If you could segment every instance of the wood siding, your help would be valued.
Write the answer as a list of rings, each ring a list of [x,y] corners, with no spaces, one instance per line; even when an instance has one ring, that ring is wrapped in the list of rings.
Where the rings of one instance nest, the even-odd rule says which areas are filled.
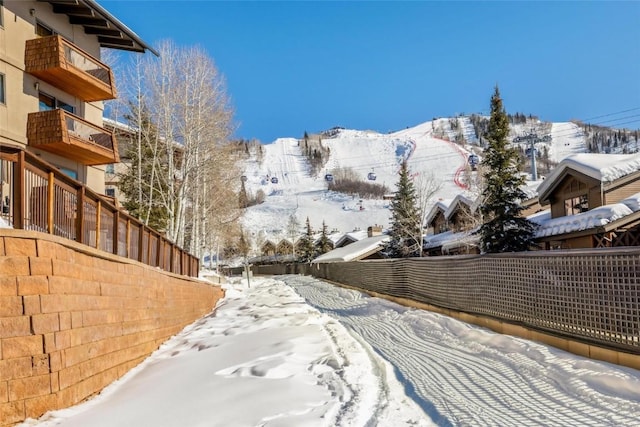
[[[549,197],[551,204],[551,217],[556,218],[566,216],[565,207],[565,200],[585,194],[587,194],[589,210],[603,205],[602,201],[600,181],[574,171],[571,171],[563,177],[557,187]]]
[[[615,183],[606,187],[605,188],[605,204],[610,204],[617,203],[635,194],[640,192],[640,173],[626,179],[619,180],[625,182]]]

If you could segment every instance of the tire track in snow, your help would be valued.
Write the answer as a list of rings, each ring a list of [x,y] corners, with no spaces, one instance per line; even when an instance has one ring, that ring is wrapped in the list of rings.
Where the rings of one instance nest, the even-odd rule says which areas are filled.
[[[316,279],[298,276],[283,278],[312,306],[335,317],[349,329],[364,339],[383,357],[394,365],[409,394],[421,405],[430,418],[442,425],[516,425],[601,426],[640,425],[640,401],[605,394],[592,388],[584,380],[599,373],[577,370],[575,356],[564,357],[563,352],[523,340],[496,334],[431,313],[406,308],[384,300],[370,298],[358,292],[336,287]]]

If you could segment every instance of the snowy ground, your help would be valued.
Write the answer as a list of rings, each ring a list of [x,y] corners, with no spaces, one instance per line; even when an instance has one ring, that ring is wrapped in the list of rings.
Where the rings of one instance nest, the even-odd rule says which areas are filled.
[[[45,415],[41,420],[27,420],[22,426],[431,426],[514,426],[531,425],[554,426],[640,426],[640,371],[585,359],[546,346],[494,333],[436,314],[407,308],[304,276],[285,276],[276,278],[253,278],[249,289],[246,281],[228,285],[226,297],[215,312],[190,326],[159,349],[142,364],[88,403]]]

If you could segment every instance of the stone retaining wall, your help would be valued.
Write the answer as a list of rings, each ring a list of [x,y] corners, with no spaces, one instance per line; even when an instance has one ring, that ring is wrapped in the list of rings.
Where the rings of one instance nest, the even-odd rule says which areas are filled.
[[[0,426],[10,426],[30,417],[35,418],[50,410],[71,406],[93,395],[137,365],[169,338],[197,319],[210,312],[224,295],[220,287],[205,282],[171,274],[140,263],[92,249],[74,242],[40,233],[0,228]]]

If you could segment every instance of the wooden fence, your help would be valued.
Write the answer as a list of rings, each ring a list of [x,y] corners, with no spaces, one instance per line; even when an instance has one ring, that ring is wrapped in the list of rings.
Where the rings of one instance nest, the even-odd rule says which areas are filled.
[[[434,257],[304,265],[254,266],[253,271],[258,274],[306,274],[366,290],[396,297],[405,298],[443,308],[478,315],[483,315],[533,329],[635,354],[640,354],[640,247],[561,251],[540,251],[521,253]]]
[[[138,261],[173,273],[196,277],[199,271],[199,259],[180,248],[157,232],[116,207],[115,202],[107,197],[96,193],[30,153],[9,147],[0,147],[0,197],[2,209],[0,217],[13,228],[37,231],[63,237],[107,252]]]

